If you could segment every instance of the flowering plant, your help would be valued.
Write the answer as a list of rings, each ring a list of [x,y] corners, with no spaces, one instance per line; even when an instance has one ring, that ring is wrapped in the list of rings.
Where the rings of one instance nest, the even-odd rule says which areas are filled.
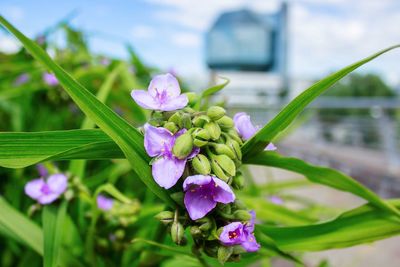
[[[240,112],[230,118],[225,109],[217,105],[208,107],[206,99],[226,86],[227,82],[205,90],[200,94],[182,93],[178,80],[172,74],[156,75],[151,81],[147,91],[135,90],[131,92],[134,117],[140,118],[140,127],[135,127],[106,105],[104,96],[110,92],[112,81],[119,75],[129,82],[130,73],[123,62],[106,64],[111,71],[96,97],[62,68],[39,47],[0,16],[0,23],[20,40],[26,50],[53,74],[43,76],[44,82],[54,89],[62,87],[76,105],[87,117],[80,130],[65,130],[37,132],[0,132],[0,166],[8,168],[22,168],[44,162],[47,168],[39,168],[40,178],[26,182],[25,192],[32,200],[27,216],[1,197],[0,202],[0,234],[35,251],[32,258],[43,257],[44,266],[159,266],[169,262],[207,266],[235,262],[236,266],[246,266],[263,258],[278,256],[297,262],[302,260],[295,252],[342,248],[382,239],[400,233],[400,202],[396,200],[385,200],[347,175],[333,169],[313,165],[296,158],[281,156],[272,142],[303,111],[305,107],[337,81],[353,70],[395,47],[389,48],[351,65],[319,81],[290,102],[278,115],[262,128],[255,127],[247,114]],[[299,173],[311,181],[353,194],[366,200],[367,204],[324,222],[312,216],[284,206],[280,197],[267,195],[253,182],[246,168],[250,164],[274,167]],[[111,165],[98,173],[86,172],[87,160],[104,160],[112,159]],[[31,80],[25,77],[16,79],[18,86],[22,87]],[[116,181],[127,173],[130,175],[121,185]],[[61,161],[59,170],[49,161]],[[23,188],[13,187],[13,193],[23,192]],[[124,100],[129,92],[119,92]],[[39,210],[42,215],[41,219],[35,217]],[[66,159],[72,161],[69,166],[65,166]],[[148,79],[151,74],[142,70]],[[144,66],[137,65],[138,72]]]

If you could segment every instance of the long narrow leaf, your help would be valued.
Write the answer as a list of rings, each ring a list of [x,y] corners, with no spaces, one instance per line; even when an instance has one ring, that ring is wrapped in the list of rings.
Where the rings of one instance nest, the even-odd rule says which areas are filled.
[[[108,135],[114,140],[124,153],[131,164],[133,169],[146,185],[152,191],[167,204],[171,206],[175,206],[175,204],[166,191],[159,187],[152,178],[150,166],[148,164],[149,158],[145,152],[143,145],[143,136],[139,131],[120,117],[111,109],[102,103],[92,94],[80,84],[76,81],[57,64],[37,45],[11,25],[11,24],[0,15],[0,23],[16,37],[33,56],[55,74],[62,86],[84,113],[93,121]]]
[[[255,135],[244,144],[243,151],[244,156],[256,153],[262,151],[267,144],[272,141],[276,136],[290,125],[293,121],[306,107],[310,103],[334,84],[342,78],[359,67],[365,64],[379,56],[393,49],[400,47],[400,45],[394,45],[362,60],[348,66],[336,72],[317,82],[298,96],[292,101],[273,119]]]
[[[398,218],[389,213],[377,209],[370,205],[365,205],[345,213],[333,220],[323,223],[304,226],[290,227],[276,227],[261,225],[257,225],[256,230],[260,233],[267,235],[273,239],[280,249],[287,251],[315,251],[339,248],[343,248],[365,243],[368,243],[400,234],[400,222]],[[390,201],[390,203],[400,208],[400,200]]]
[[[313,182],[326,185],[339,190],[352,193],[368,201],[375,206],[393,213],[399,216],[399,211],[394,207],[383,200],[373,192],[349,176],[330,168],[311,165],[300,159],[281,156],[275,152],[263,152],[253,157],[246,159],[245,163],[250,164],[269,166],[284,169],[302,174],[308,179]]]

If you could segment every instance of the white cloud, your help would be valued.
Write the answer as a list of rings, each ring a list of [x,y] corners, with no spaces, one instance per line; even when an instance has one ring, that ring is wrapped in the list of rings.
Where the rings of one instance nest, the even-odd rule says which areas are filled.
[[[136,39],[150,39],[156,36],[156,30],[153,28],[149,26],[145,25],[137,25],[133,27],[131,31],[131,35]]]
[[[4,36],[0,36],[0,51],[7,54],[8,53],[14,53],[18,51],[21,47],[20,43],[15,39],[10,36],[8,36],[2,35]]]
[[[200,46],[202,41],[201,36],[200,34],[188,32],[182,32],[171,35],[171,39],[172,43],[182,47],[198,47]]]

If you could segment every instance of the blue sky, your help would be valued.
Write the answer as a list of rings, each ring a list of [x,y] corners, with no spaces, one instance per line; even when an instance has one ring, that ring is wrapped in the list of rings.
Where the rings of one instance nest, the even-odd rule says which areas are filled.
[[[54,1],[46,0],[2,0],[0,4],[0,13],[7,18],[23,32],[32,36],[66,16],[69,12],[76,10],[77,14],[72,23],[88,32],[91,46],[93,50],[121,57],[125,56],[124,42],[130,42],[146,62],[166,69],[173,68],[187,76],[205,75],[203,36],[220,12],[246,7],[262,12],[268,12],[275,9],[279,2],[267,0],[221,0],[217,1],[211,0],[194,1],[180,0],[143,0],[131,1],[83,0]],[[292,41],[290,45],[290,72],[293,77],[306,79],[319,77],[387,46],[400,42],[400,2],[396,0],[294,0],[290,1],[290,36]],[[379,59],[365,67],[362,71],[373,71],[382,74],[392,83],[400,83],[400,52],[396,51]],[[3,35],[0,38],[0,49],[9,49],[14,45],[10,38]]]

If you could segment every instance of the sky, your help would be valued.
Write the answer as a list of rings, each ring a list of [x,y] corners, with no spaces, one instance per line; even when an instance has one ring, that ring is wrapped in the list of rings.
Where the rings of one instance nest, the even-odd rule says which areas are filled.
[[[204,35],[221,12],[247,7],[258,12],[273,12],[281,2],[272,0],[203,0],[199,1],[175,0],[75,0],[61,1],[39,0],[1,0],[0,5],[0,13],[24,33],[31,37],[57,22],[71,12],[77,11],[71,23],[87,32],[91,47],[94,51],[120,57],[127,56],[124,44],[129,41],[146,63],[168,70],[172,69],[186,76],[205,76],[207,72],[204,54]],[[291,41],[289,45],[289,73],[295,79],[315,79],[334,71],[393,44],[400,44],[400,1],[396,0],[291,0],[289,8],[289,31]],[[400,49],[387,54],[363,67],[361,71],[381,74],[392,84],[400,84]],[[11,37],[0,33],[0,50],[13,51],[17,42]]]

